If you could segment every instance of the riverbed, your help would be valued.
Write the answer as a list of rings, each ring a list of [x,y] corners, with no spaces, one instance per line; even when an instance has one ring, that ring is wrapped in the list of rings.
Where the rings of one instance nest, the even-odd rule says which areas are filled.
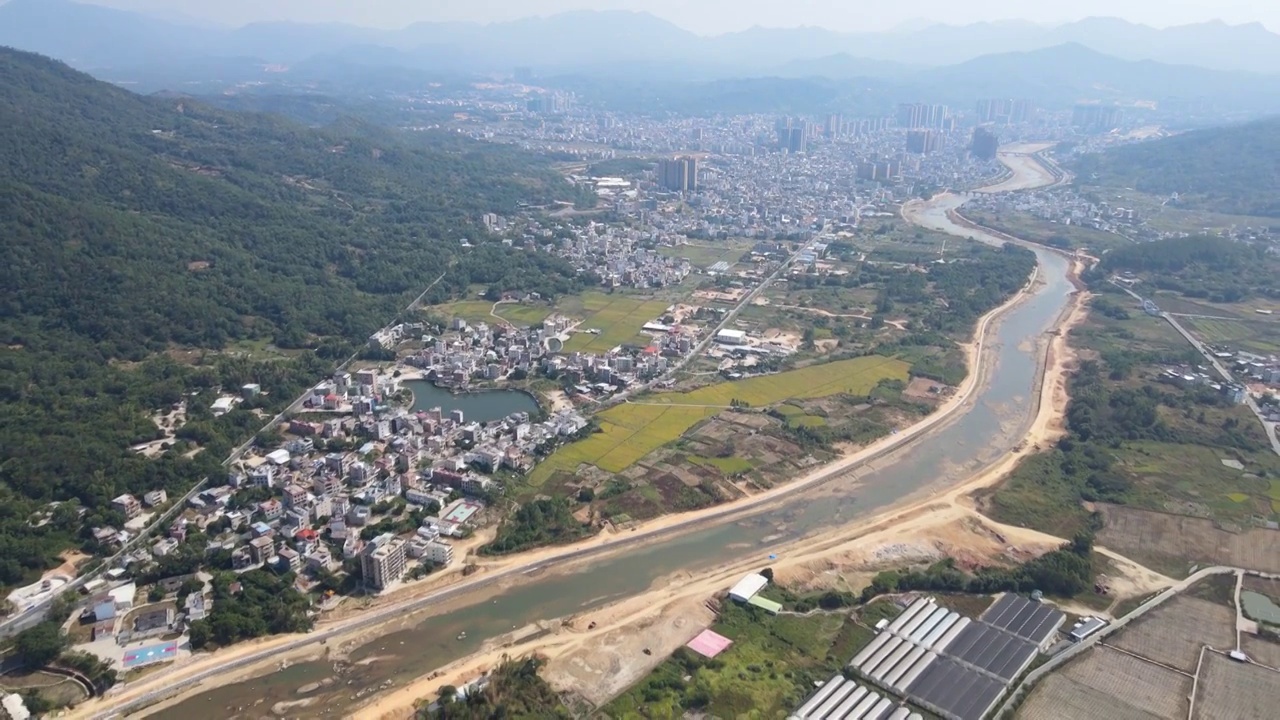
[[[526,581],[497,595],[490,588],[473,592],[463,608],[439,617],[406,616],[396,631],[371,639],[350,653],[355,664],[314,705],[290,709],[289,717],[342,717],[373,688],[402,685],[456,659],[478,651],[485,640],[544,619],[567,616],[641,592],[661,578],[680,570],[696,573],[755,554],[765,565],[769,554],[796,540],[851,524],[918,492],[952,485],[1011,450],[1033,415],[1039,341],[1057,320],[1073,289],[1067,278],[1068,260],[1049,251],[1036,250],[1040,266],[1037,283],[1027,298],[1004,315],[991,333],[983,383],[968,406],[907,451],[857,469],[830,483],[797,492],[778,505],[763,508],[733,522],[614,554],[561,572],[530,572]],[[249,718],[262,715],[273,703],[298,699],[297,687],[335,676],[332,662],[305,662],[254,680],[213,689],[153,715],[160,718],[233,717],[243,708]],[[921,209],[922,224],[966,237],[976,233],[949,225],[945,210],[958,206],[962,199],[943,194]]]

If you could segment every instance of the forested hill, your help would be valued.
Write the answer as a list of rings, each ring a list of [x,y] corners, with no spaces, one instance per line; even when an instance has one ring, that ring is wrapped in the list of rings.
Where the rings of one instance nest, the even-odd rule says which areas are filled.
[[[455,136],[403,135],[350,121],[316,131],[277,118],[216,110],[180,97],[140,97],[39,56],[0,48],[0,372],[0,587],[29,579],[69,544],[90,543],[88,527],[123,522],[109,511],[110,498],[164,487],[172,494],[215,472],[227,449],[250,436],[262,422],[250,409],[274,410],[329,370],[335,358],[362,341],[447,268],[434,300],[474,283],[554,295],[579,287],[568,266],[548,254],[511,250],[485,237],[478,216],[569,195],[571,189],[540,160],[511,148],[475,143]],[[129,451],[129,445],[161,437],[149,415],[186,397],[189,417],[173,449],[153,461]],[[217,419],[207,409],[219,386],[233,388],[248,382],[262,383],[265,396]],[[256,362],[217,353],[236,340],[268,341],[298,351],[293,359]],[[166,355],[173,348],[215,351],[181,364]],[[68,501],[46,522],[37,522],[50,501]],[[463,237],[479,247],[464,250]]]
[[[169,341],[217,347],[237,337],[303,333],[352,335],[379,326],[399,299],[439,273],[462,237],[474,236],[479,213],[512,210],[518,201],[544,201],[568,187],[528,157],[507,148],[481,145],[450,137],[404,140],[380,129],[354,122],[317,132],[267,115],[241,115],[215,110],[181,98],[143,98],[38,56],[0,49],[0,221],[4,228],[5,333],[25,333],[21,318],[94,336],[114,356],[132,357]]]
[[[1074,168],[1083,182],[1114,186],[1132,187],[1141,191],[1159,194],[1179,193],[1183,202],[1202,208],[1232,214],[1280,217],[1280,195],[1275,191],[1280,185],[1280,117],[1242,125],[1194,131],[1159,140],[1118,147],[1102,153],[1084,156]]]

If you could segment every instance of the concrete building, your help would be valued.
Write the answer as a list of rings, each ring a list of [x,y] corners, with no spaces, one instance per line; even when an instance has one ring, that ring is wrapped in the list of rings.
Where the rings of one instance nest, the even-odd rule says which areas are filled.
[[[731,329],[724,329],[717,332],[715,338],[716,342],[729,345],[742,345],[746,343],[746,334],[744,331]]]
[[[361,565],[363,580],[368,587],[378,590],[384,589],[403,575],[406,569],[406,543],[389,533],[380,536],[371,541],[361,554]]]
[[[124,515],[127,520],[135,518],[141,513],[142,507],[136,498],[130,494],[124,494],[112,500],[112,507]]]

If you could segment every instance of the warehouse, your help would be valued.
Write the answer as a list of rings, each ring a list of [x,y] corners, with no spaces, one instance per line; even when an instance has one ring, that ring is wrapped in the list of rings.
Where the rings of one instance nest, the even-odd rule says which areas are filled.
[[[729,598],[738,602],[746,603],[767,586],[768,580],[764,576],[754,573],[745,576],[734,585],[729,591]]]
[[[746,333],[740,330],[726,329],[722,329],[715,334],[715,342],[730,345],[741,345],[746,344]]]

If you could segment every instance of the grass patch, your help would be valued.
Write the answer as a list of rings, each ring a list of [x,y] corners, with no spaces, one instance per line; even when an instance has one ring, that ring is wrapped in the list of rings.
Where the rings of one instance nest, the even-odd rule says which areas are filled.
[[[727,245],[687,244],[673,247],[662,247],[658,249],[659,254],[669,257],[686,259],[694,266],[705,269],[719,262],[726,262],[731,266],[737,263],[749,247],[741,245]]]
[[[788,417],[787,424],[792,427],[823,427],[827,425],[826,419],[820,416],[808,415],[802,415],[798,416]]]
[[[748,472],[754,468],[754,464],[748,459],[737,457],[721,457],[711,458],[696,456],[689,456],[688,461],[701,466],[714,468],[727,476]]]
[[[679,438],[703,420],[718,414],[735,399],[756,407],[765,407],[793,398],[815,398],[844,393],[864,397],[883,379],[906,379],[908,365],[896,359],[874,356],[867,356],[738,381],[721,383],[683,393],[658,394],[647,399],[650,404],[621,404],[599,414],[600,431],[584,439],[562,447],[536,467],[529,477],[529,483],[538,488],[556,471],[575,471],[583,462],[609,472],[621,472],[651,452]]]
[[[606,352],[622,344],[648,345],[648,338],[640,334],[643,325],[662,315],[671,304],[668,300],[656,300],[630,295],[593,292],[583,294],[580,299],[586,317],[563,347],[566,352]],[[588,330],[598,330],[596,334],[589,333]]]
[[[554,311],[550,306],[542,305],[533,305],[509,303],[505,303],[498,306],[496,311],[499,316],[515,325],[529,327],[540,324]]]

